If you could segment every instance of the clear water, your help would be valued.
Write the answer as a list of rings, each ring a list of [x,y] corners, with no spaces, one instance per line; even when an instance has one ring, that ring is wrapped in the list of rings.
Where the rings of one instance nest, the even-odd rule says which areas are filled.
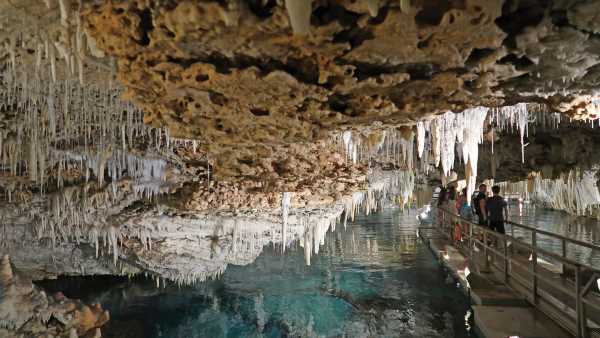
[[[518,223],[534,227],[589,243],[600,245],[600,221],[592,218],[574,216],[561,211],[557,211],[539,208],[529,204],[522,204],[521,207],[516,203],[510,205],[509,211],[511,216],[511,220]],[[574,260],[600,269],[600,250],[594,250],[579,246],[571,245],[567,245],[567,257]],[[558,239],[543,235],[538,235],[537,241],[539,247],[559,255],[562,255],[562,241]],[[515,236],[521,238],[528,243],[531,243],[531,232],[515,227]],[[510,226],[507,226],[507,232],[510,233]]]
[[[283,255],[271,248],[266,248],[254,263],[246,266],[229,266],[221,279],[181,289],[170,287],[156,289],[150,281],[139,279],[123,282],[104,291],[84,292],[86,301],[97,301],[111,311],[111,321],[104,331],[104,337],[186,337],[474,337],[470,330],[471,312],[467,298],[435,260],[430,252],[416,237],[416,213],[402,214],[395,210],[386,210],[379,213],[359,217],[344,230],[341,226],[333,233],[329,233],[319,254],[312,258],[312,266],[305,266],[302,248],[296,248]]]

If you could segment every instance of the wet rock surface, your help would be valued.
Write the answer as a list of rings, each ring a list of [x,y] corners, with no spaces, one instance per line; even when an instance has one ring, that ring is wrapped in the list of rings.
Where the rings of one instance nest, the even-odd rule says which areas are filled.
[[[33,285],[30,280],[13,269],[9,256],[4,256],[0,264],[0,337],[63,337],[67,338],[78,337],[101,337],[101,328],[109,319],[109,314],[98,304],[86,305],[79,301],[66,298],[61,292],[57,292],[52,295],[48,295],[38,287]]]

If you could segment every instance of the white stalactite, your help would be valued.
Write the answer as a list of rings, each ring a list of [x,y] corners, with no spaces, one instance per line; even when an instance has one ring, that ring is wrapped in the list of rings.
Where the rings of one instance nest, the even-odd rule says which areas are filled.
[[[430,130],[431,134],[431,149],[433,156],[433,163],[435,167],[439,166],[441,159],[441,140],[442,136],[441,127],[441,122],[439,118],[432,121]]]
[[[411,5],[410,0],[400,0],[400,6],[401,10],[403,13],[407,13],[410,11],[411,7]]]
[[[295,35],[307,35],[310,30],[310,18],[312,11],[312,0],[285,0],[285,5],[288,12],[290,18],[290,22]]]
[[[291,193],[287,192],[284,192],[282,196],[282,201],[281,205],[282,209],[282,252],[285,252],[285,250],[287,243],[287,234],[288,220],[291,203]]]
[[[423,153],[425,145],[425,141],[426,133],[429,132],[430,125],[430,121],[421,121],[417,122],[417,154],[419,159],[423,158]]]
[[[479,146],[483,141],[483,133],[484,123],[488,112],[488,108],[478,107],[479,108],[470,109],[463,112],[460,117],[462,120],[461,124],[463,129],[462,146],[462,155],[465,166],[465,173],[467,184],[467,196],[471,196],[475,190],[477,174],[477,170]]]
[[[380,0],[366,0],[367,4],[367,7],[369,11],[370,16],[372,17],[376,17],[378,14],[380,6]]]

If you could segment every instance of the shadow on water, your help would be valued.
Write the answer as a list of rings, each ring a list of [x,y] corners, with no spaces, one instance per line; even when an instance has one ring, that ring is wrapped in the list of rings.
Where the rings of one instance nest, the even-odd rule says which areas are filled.
[[[83,279],[63,279],[41,283],[51,291],[63,291],[67,296],[78,297],[90,302],[99,302],[111,312],[111,320],[103,332],[105,337],[190,337],[445,337],[475,337],[470,331],[470,311],[467,299],[416,236],[417,221],[413,213],[402,214],[391,208],[368,216],[363,216],[327,235],[318,255],[314,256],[310,266],[305,266],[303,249],[297,247],[283,255],[275,248],[267,247],[254,263],[244,266],[229,266],[220,279],[186,287],[169,286],[157,288],[151,280],[140,277],[132,278],[98,277]]]

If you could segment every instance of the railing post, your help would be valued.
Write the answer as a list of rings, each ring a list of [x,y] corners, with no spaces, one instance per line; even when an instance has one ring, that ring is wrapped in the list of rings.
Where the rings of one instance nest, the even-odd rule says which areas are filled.
[[[490,265],[490,263],[488,257],[488,232],[484,230],[483,243],[484,254],[485,264],[486,269],[488,269]]]
[[[504,237],[504,280],[507,284],[509,277],[509,265],[508,250],[507,237]]]
[[[538,298],[537,287],[538,289],[537,272],[537,238],[536,231],[532,229],[532,284],[532,288],[533,300],[534,304],[537,304]]]
[[[583,326],[586,325],[583,321],[583,308],[581,298],[581,289],[580,291],[581,275],[580,267],[577,263],[575,266],[575,303],[576,301],[575,308],[576,313],[577,335],[578,338],[584,338],[583,331]]]
[[[565,258],[567,257],[567,242],[565,238],[562,238],[562,257]]]
[[[515,235],[514,234],[514,223],[510,223],[511,229],[511,236],[513,239]]]
[[[474,247],[473,249],[474,244],[473,237],[473,224],[469,224],[469,248],[470,260],[472,263],[473,259],[473,255]]]

